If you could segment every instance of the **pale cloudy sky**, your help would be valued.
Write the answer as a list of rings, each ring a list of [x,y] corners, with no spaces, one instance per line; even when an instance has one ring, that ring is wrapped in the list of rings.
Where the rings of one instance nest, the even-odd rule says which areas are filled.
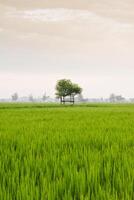
[[[10,97],[11,94],[16,91],[22,96],[32,94],[40,97],[45,90],[48,95],[54,96],[54,88],[57,79],[64,78],[69,78],[78,83],[83,87],[85,97],[107,97],[112,93],[122,94],[126,97],[134,97],[134,92],[133,88],[134,84],[134,23],[134,0],[45,0],[0,0],[0,98],[5,97]]]

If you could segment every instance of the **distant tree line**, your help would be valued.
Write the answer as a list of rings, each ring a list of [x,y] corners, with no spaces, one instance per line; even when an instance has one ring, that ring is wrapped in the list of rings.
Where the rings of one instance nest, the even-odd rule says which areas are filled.
[[[103,99],[84,99],[82,95],[82,89],[78,84],[74,83],[69,79],[62,79],[57,81],[55,89],[56,89],[56,93],[55,94],[57,99],[59,99],[61,104],[65,104],[67,102],[72,103],[74,104],[76,100],[80,102],[82,101],[85,102],[90,102],[91,100],[95,102],[103,102]],[[109,98],[110,99],[105,99],[104,101],[113,103],[120,102],[124,102],[127,100],[121,95],[116,95],[112,93]],[[16,91],[11,97],[13,102],[14,102],[18,101],[19,97],[18,93]],[[41,101],[46,102],[51,99],[46,95],[46,91],[40,99]],[[31,102],[37,101],[38,100],[34,98],[32,94],[30,94],[28,98],[27,96],[27,100]],[[133,101],[132,98],[131,101]]]
[[[19,100],[19,96],[17,92],[15,92],[15,93],[11,95],[11,98],[13,102],[15,102]],[[27,98],[28,101],[33,102],[35,101],[35,99],[33,95],[31,93]],[[41,98],[41,100],[45,102],[46,101],[48,100],[49,96],[45,95],[47,94],[45,92]]]
[[[68,79],[60,79],[62,80],[58,80],[56,86],[56,98],[60,100],[61,103],[65,104],[67,102],[73,103],[73,105],[75,101],[75,97],[76,95],[78,100],[82,99],[82,89],[78,84],[74,83],[72,83],[72,81]],[[17,92],[16,92],[10,97],[12,97],[12,101],[15,102],[19,99],[19,96]],[[48,101],[46,100],[50,97],[45,94],[47,93],[44,93],[42,97],[42,101]],[[32,94],[30,94],[28,98],[28,101],[33,102],[34,102],[34,98]]]

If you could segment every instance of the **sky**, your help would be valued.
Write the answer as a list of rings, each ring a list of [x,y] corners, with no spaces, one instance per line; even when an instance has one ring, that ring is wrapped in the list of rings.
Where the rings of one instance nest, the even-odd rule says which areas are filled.
[[[110,93],[121,94],[125,97],[134,97],[134,77],[134,55],[133,51],[134,45],[134,0],[75,0],[0,0],[0,98],[9,98],[15,91],[21,96],[25,96],[32,94],[35,96],[42,96],[45,91],[48,95],[54,97],[56,81],[63,78],[71,79],[74,82],[78,83],[83,89],[83,93],[84,97],[93,98],[109,97]]]

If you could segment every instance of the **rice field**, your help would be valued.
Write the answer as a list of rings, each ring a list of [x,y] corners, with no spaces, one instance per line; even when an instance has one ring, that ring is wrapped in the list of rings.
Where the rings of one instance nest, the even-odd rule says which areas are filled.
[[[134,200],[134,105],[91,104],[68,106],[62,106],[54,104],[0,104],[0,200]]]

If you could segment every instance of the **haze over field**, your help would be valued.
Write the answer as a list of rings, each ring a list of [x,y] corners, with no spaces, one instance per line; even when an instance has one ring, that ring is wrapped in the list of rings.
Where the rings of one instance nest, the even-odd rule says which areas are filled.
[[[127,97],[134,97],[134,89],[133,91],[134,80],[133,76],[134,72],[134,61],[133,57],[134,37],[134,1],[130,0],[81,0],[35,0],[0,0],[0,83],[0,97],[9,97],[12,93],[16,91],[22,95],[27,95],[32,92],[35,95],[39,95],[46,91],[50,95],[54,95],[54,88],[56,80],[62,78],[69,78],[78,83],[83,87],[85,96],[90,97],[106,97],[113,92],[121,94]]]

